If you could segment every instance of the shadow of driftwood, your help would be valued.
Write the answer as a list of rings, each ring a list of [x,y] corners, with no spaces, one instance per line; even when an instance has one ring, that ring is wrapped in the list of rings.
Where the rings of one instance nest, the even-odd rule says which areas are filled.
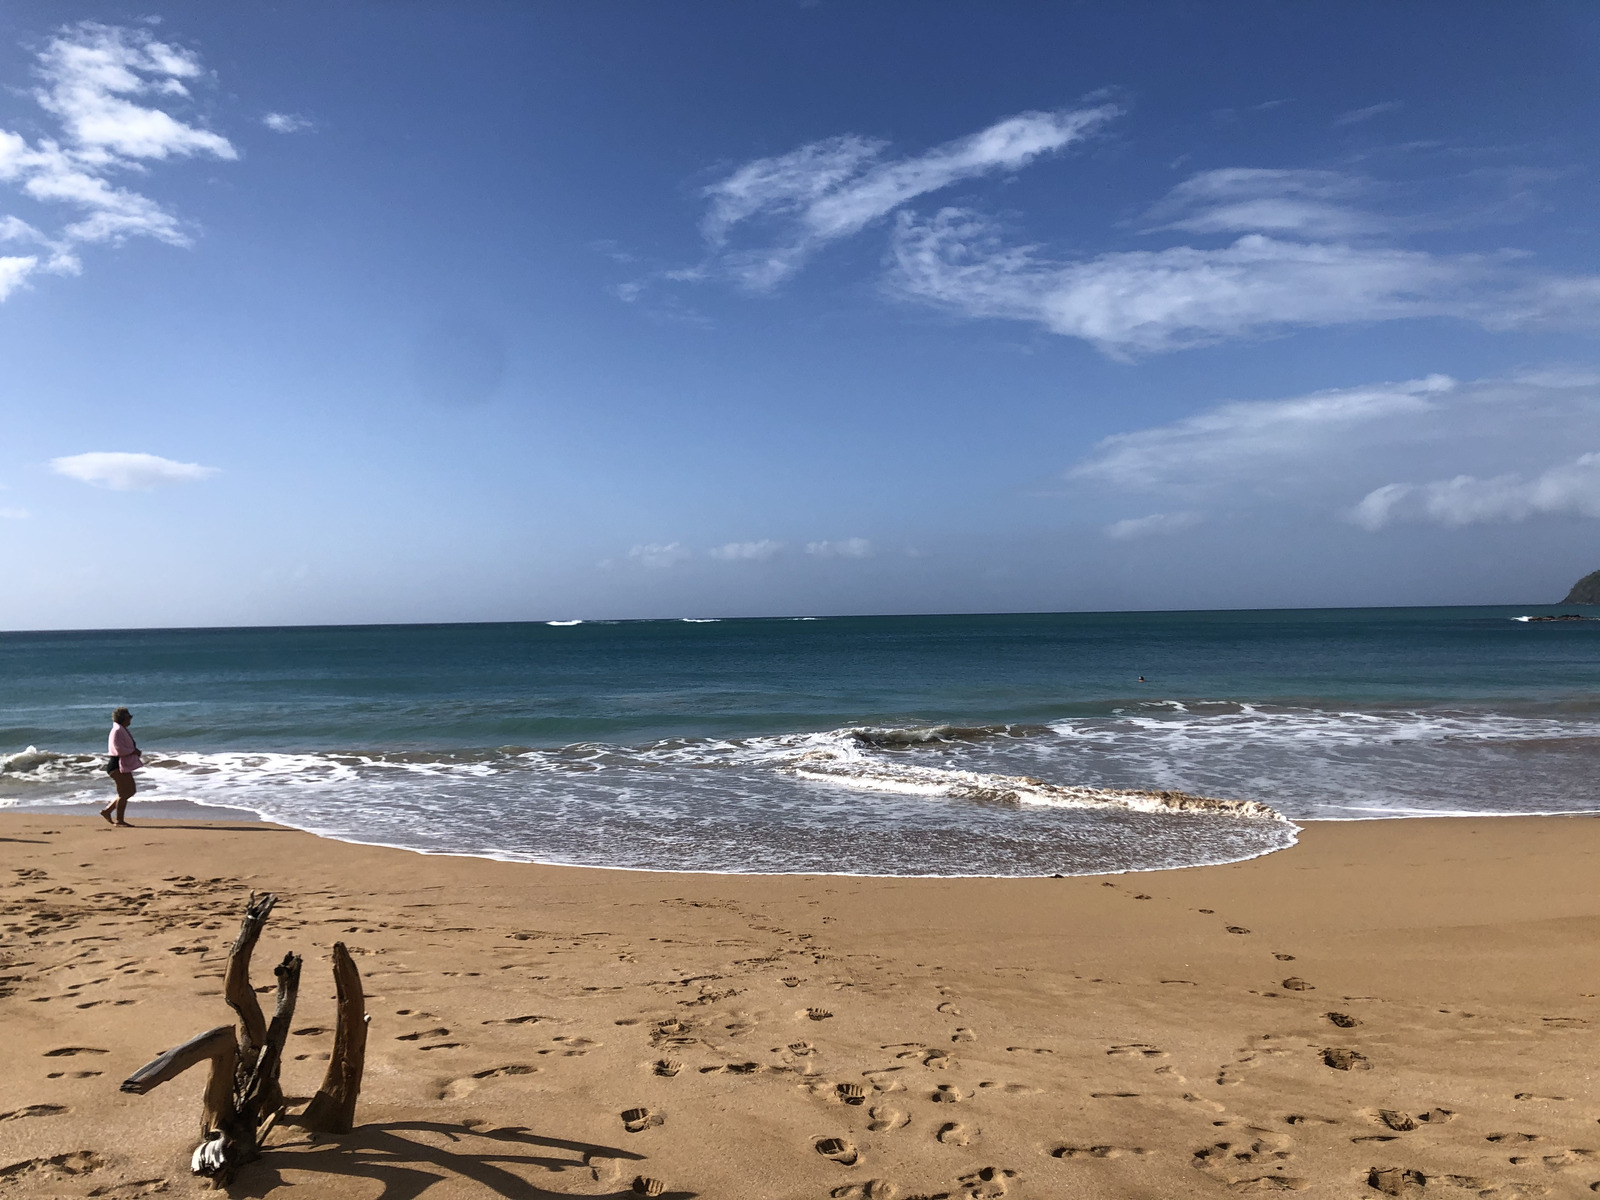
[[[485,1195],[512,1200],[557,1200],[570,1194],[539,1187],[511,1168],[530,1168],[545,1172],[613,1170],[618,1177],[607,1196],[619,1199],[635,1195],[623,1164],[641,1161],[644,1156],[617,1148],[542,1136],[522,1126],[472,1128],[454,1123],[419,1121],[364,1125],[337,1139],[316,1139],[303,1135],[267,1150],[260,1161],[247,1168],[228,1192],[237,1198],[264,1197],[290,1184],[282,1172],[305,1172],[379,1182],[383,1189],[373,1200],[413,1200],[439,1184],[476,1183]],[[662,1200],[690,1200],[697,1192],[662,1192]]]

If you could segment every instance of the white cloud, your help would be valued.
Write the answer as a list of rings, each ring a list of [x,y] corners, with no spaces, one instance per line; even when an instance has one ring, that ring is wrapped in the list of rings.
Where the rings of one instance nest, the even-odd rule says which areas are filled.
[[[1224,403],[1169,424],[1112,435],[1064,474],[1069,493],[1086,518],[1109,521],[1108,536],[1127,537],[1163,531],[1170,516],[1311,529],[1316,521],[1347,521],[1372,530],[1399,523],[1453,525],[1524,521],[1546,516],[1600,516],[1600,454],[1587,431],[1600,430],[1600,374],[1588,369],[1552,367],[1501,378],[1459,381],[1443,376],[1326,390],[1284,399]],[[1134,506],[1157,517],[1113,520]]]
[[[1207,233],[1261,233],[1315,238],[1344,237],[1374,232],[1386,224],[1374,215],[1354,208],[1347,202],[1375,190],[1372,181],[1326,170],[1228,168],[1201,172],[1178,185],[1146,213],[1144,220],[1154,229]]]
[[[865,558],[872,554],[872,545],[868,539],[855,537],[836,541],[820,541],[807,543],[805,552],[813,556],[824,557]]]
[[[1440,316],[1468,319],[1493,329],[1545,326],[1600,326],[1600,277],[1550,277],[1517,270],[1508,256],[1438,255],[1401,249],[1281,240],[1253,233],[1217,250],[1182,246],[1156,251],[1112,252],[1085,261],[1057,262],[1041,258],[1036,246],[1004,246],[992,225],[968,210],[946,209],[927,221],[901,213],[893,244],[892,293],[974,317],[1031,321],[1059,334],[1085,339],[1112,357],[1125,358],[1280,331],[1286,328]]]
[[[1069,471],[1069,478],[1102,482],[1123,489],[1155,488],[1183,481],[1206,481],[1250,472],[1264,462],[1292,460],[1346,436],[1349,429],[1396,417],[1427,412],[1437,407],[1438,398],[1458,387],[1455,380],[1440,374],[1421,379],[1344,389],[1332,389],[1284,400],[1227,403],[1169,425],[1109,436],[1098,443],[1092,456]]]
[[[308,119],[295,114],[275,112],[269,112],[262,117],[262,124],[272,131],[287,134],[305,131],[313,128],[313,123]]]
[[[656,569],[669,568],[691,557],[690,553],[677,542],[663,544],[656,543],[635,545],[628,552],[629,559],[647,568]]]
[[[756,541],[746,542],[731,542],[707,551],[710,557],[726,561],[767,561],[781,551],[783,543],[768,539]]]
[[[1394,111],[1403,107],[1403,101],[1386,101],[1342,113],[1331,122],[1337,127],[1350,125],[1367,121],[1386,112]]]
[[[38,256],[0,256],[0,301],[6,299],[12,291],[21,286],[38,265]]]
[[[1588,453],[1571,462],[1556,465],[1529,479],[1512,473],[1485,479],[1466,475],[1422,484],[1400,483],[1384,485],[1368,493],[1348,514],[1355,523],[1374,531],[1398,521],[1434,523],[1452,527],[1486,523],[1520,522],[1536,515],[1568,515],[1600,519],[1600,453]]]
[[[1080,140],[1119,113],[1115,107],[1107,105],[1079,110],[1023,113],[915,156],[880,162],[887,143],[850,134],[812,143],[786,154],[752,161],[703,191],[712,203],[701,228],[718,257],[710,264],[676,274],[683,279],[725,273],[750,290],[768,290],[795,272],[822,245],[855,234],[911,200],[963,180],[1020,169],[1037,158]],[[758,220],[767,236],[759,247],[729,249],[732,234],[743,225]]]
[[[230,160],[238,155],[224,136],[177,118],[165,107],[189,98],[188,82],[205,74],[194,53],[154,39],[148,31],[85,22],[63,29],[37,54],[37,72],[45,85],[33,90],[33,99],[59,124],[59,135],[31,141],[17,132],[0,130],[0,183],[10,183],[41,206],[64,205],[81,214],[49,236],[12,217],[4,218],[5,236],[15,238],[15,225],[27,229],[50,253],[27,267],[0,268],[0,299],[33,269],[75,274],[80,265],[74,248],[82,243],[117,242],[132,236],[150,237],[179,246],[189,242],[177,218],[149,197],[112,183],[115,172],[145,172],[147,162],[201,155]]]
[[[1191,511],[1153,513],[1143,517],[1120,520],[1108,525],[1104,531],[1107,536],[1115,540],[1128,540],[1150,536],[1173,534],[1193,527],[1203,520],[1201,514]]]
[[[51,459],[50,467],[57,473],[91,485],[119,491],[147,490],[170,484],[200,481],[219,473],[218,469],[193,463],[184,463],[145,453],[109,452],[91,452]]]

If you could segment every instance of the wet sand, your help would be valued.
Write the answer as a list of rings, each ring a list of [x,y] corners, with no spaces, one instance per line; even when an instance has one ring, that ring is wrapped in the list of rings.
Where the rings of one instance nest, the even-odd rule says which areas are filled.
[[[314,1140],[288,1125],[230,1190],[235,1194],[372,1199],[628,1195],[655,1179],[666,1197],[1183,1197],[1285,1191],[1311,1196],[1587,1196],[1600,1175],[1600,819],[1590,817],[1311,823],[1294,849],[1237,865],[1077,879],[929,880],[652,874],[508,864],[345,845],[268,825],[154,819],[114,831],[96,818],[0,815],[0,1031],[0,1198],[203,1194],[187,1165],[197,1134],[203,1067],[143,1097],[119,1093],[117,1083],[165,1048],[231,1017],[219,993],[225,956],[251,888],[281,896],[256,955],[258,987],[287,949],[306,956],[299,1004],[282,1076],[290,1096],[311,1095],[332,1045],[331,943],[346,941],[363,973],[372,1018],[365,1085],[354,1134]]]

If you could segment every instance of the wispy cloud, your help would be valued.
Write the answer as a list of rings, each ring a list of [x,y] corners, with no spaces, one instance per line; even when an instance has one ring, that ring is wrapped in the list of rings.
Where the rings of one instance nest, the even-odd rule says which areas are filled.
[[[835,541],[819,541],[806,543],[806,554],[827,558],[866,558],[872,554],[872,544],[868,539],[857,537]]]
[[[628,551],[628,558],[642,566],[653,569],[664,569],[672,567],[692,557],[691,553],[683,548],[679,542],[665,543],[637,544]]]
[[[198,464],[181,462],[145,453],[113,452],[91,452],[51,459],[50,468],[57,473],[90,485],[120,491],[149,490],[166,485],[199,481],[219,474],[219,469]]]
[[[1201,514],[1189,511],[1155,513],[1142,517],[1119,520],[1105,527],[1105,535],[1114,540],[1129,540],[1152,536],[1168,535],[1192,528],[1203,520]]]
[[[262,124],[273,132],[289,134],[311,130],[314,126],[312,121],[299,115],[279,112],[269,112],[261,118]]]
[[[1222,248],[1173,247],[1165,250],[1112,252],[1085,261],[1055,262],[1033,245],[1005,245],[995,225],[967,209],[946,208],[928,220],[901,213],[894,238],[890,293],[972,317],[1030,321],[1058,334],[1085,339],[1110,356],[1121,359],[1283,331],[1289,328],[1441,316],[1465,319],[1492,329],[1600,326],[1600,276],[1547,276],[1519,266],[1513,254],[1445,256],[1420,251],[1332,242],[1302,242],[1251,233]]]
[[[1364,122],[1388,112],[1394,111],[1403,107],[1403,101],[1385,101],[1345,112],[1335,117],[1332,123],[1336,128]]]
[[[1080,141],[1119,113],[1113,105],[1079,109],[1019,114],[918,155],[885,161],[886,142],[850,134],[811,143],[785,154],[751,161],[703,191],[710,204],[701,229],[715,256],[700,267],[676,273],[681,278],[728,277],[750,290],[769,290],[796,272],[811,255],[828,243],[853,235],[914,199],[972,178],[1019,170],[1041,156]],[[748,231],[755,235],[756,245],[734,246],[734,236]]]
[[[1587,453],[1570,462],[1558,464],[1530,478],[1510,473],[1486,479],[1467,475],[1420,484],[1404,483],[1388,484],[1370,491],[1349,513],[1351,520],[1373,532],[1395,522],[1427,522],[1453,527],[1475,524],[1517,522],[1539,515],[1568,515],[1600,519],[1600,453]]]
[[[766,561],[777,555],[783,548],[783,543],[768,538],[756,541],[742,542],[732,542],[710,549],[707,554],[712,558],[724,561]]]
[[[37,253],[0,259],[0,300],[36,270],[75,274],[81,267],[75,248],[85,243],[118,243],[129,237],[149,237],[178,246],[189,240],[178,219],[154,200],[112,182],[117,172],[145,172],[147,163],[196,156],[233,160],[238,154],[226,137],[175,117],[168,109],[190,98],[189,84],[205,73],[196,54],[156,39],[148,31],[84,22],[60,30],[37,55],[36,71],[43,84],[31,92],[37,104],[59,124],[59,135],[31,140],[16,132],[0,129],[0,183],[9,183],[42,207],[64,205],[79,215],[49,235],[14,218],[6,218],[5,241],[32,240],[40,246]]]
[[[1187,480],[1205,482],[1253,472],[1264,462],[1291,460],[1342,438],[1348,431],[1397,417],[1425,413],[1438,408],[1439,398],[1459,386],[1450,376],[1434,375],[1422,379],[1344,389],[1332,389],[1283,400],[1226,403],[1173,424],[1111,436],[1098,443],[1092,456],[1069,471],[1069,478],[1101,482],[1123,489],[1142,489],[1166,486]]]
[[[1151,229],[1206,233],[1260,233],[1315,238],[1352,236],[1374,232],[1388,225],[1374,214],[1358,209],[1351,202],[1375,191],[1374,181],[1336,171],[1296,169],[1226,168],[1199,173],[1182,182],[1145,214],[1144,223]]]

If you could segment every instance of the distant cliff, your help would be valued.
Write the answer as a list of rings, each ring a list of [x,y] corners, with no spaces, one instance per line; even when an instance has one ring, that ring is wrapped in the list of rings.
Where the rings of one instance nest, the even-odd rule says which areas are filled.
[[[1600,605],[1600,569],[1581,578],[1573,587],[1563,602],[1567,604]]]

